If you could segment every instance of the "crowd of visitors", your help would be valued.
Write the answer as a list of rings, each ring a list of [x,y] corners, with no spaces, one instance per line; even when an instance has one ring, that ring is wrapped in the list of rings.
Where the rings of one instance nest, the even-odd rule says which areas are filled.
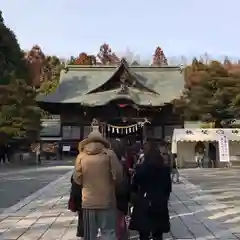
[[[206,167],[211,168],[216,168],[218,167],[217,160],[217,150],[215,144],[210,142],[208,145],[208,152],[205,145],[203,142],[200,141],[196,143],[195,148],[195,155],[196,167],[198,168],[202,168]]]
[[[7,162],[10,162],[10,157],[11,151],[10,147],[11,148],[9,144],[0,144],[0,163],[3,164]]]
[[[173,161],[174,176],[179,182],[179,176],[176,164],[176,158],[170,159],[170,154],[167,155],[169,158],[167,162],[156,143],[150,140],[146,142],[141,150],[137,153],[132,150],[128,150],[120,142],[116,140],[108,142],[99,132],[93,130],[86,139],[79,143],[79,153],[76,159],[74,172],[71,179],[72,186],[69,201],[69,209],[74,212],[78,212],[78,218],[77,237],[87,240],[95,240],[101,233],[101,238],[112,240],[124,240],[128,239],[128,229],[138,231],[141,240],[152,239],[160,240],[163,239],[163,233],[170,232],[170,224],[168,206],[169,197],[171,192],[172,184],[171,173]],[[126,222],[127,216],[130,216],[130,222]]]

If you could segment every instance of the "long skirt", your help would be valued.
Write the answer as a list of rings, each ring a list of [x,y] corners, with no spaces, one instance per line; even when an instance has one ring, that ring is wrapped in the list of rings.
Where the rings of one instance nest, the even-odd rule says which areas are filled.
[[[101,237],[104,239],[112,240],[116,240],[116,211],[113,207],[109,209],[83,209],[83,214],[84,234],[84,240],[96,240],[96,237],[98,233],[98,229],[102,230],[101,231]]]

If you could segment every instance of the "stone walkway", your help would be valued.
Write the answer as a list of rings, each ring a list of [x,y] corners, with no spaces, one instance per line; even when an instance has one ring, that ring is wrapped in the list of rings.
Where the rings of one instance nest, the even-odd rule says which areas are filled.
[[[75,215],[67,210],[67,204],[69,193],[71,172],[70,172],[25,199],[14,206],[4,211],[0,216],[0,240],[75,240],[77,220]],[[206,197],[196,187],[184,179],[184,183],[174,185],[170,203],[171,223],[171,234],[166,235],[164,239],[196,239],[200,240],[211,239],[240,239],[240,229],[235,228],[234,233],[221,223],[211,219],[214,214],[221,212],[222,206],[212,198]],[[132,234],[131,239],[137,238]]]
[[[231,227],[230,225],[223,224],[222,221],[218,221],[216,215],[222,215],[226,209],[226,205],[220,203],[215,200],[214,196],[207,194],[202,192],[200,188],[192,184],[185,179],[183,179],[183,184],[175,185],[173,187],[173,192],[170,203],[171,219],[171,232],[174,240],[175,239],[220,239],[224,240],[229,239],[240,239],[240,226],[236,227],[236,226]]]

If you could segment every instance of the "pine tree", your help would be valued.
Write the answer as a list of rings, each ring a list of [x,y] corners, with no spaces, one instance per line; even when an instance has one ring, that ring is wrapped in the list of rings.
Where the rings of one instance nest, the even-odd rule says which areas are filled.
[[[0,85],[9,83],[13,76],[17,78],[24,79],[27,81],[29,81],[28,69],[27,68],[26,63],[24,59],[24,54],[19,45],[14,33],[4,24],[4,21],[1,10],[0,13]]]
[[[0,132],[6,134],[10,137],[25,137],[33,139],[37,138],[40,130],[41,122],[41,113],[40,108],[37,107],[35,99],[36,95],[35,90],[31,86],[27,85],[25,81],[21,80],[14,80],[7,85],[1,88],[0,102],[2,103],[0,107]]]
[[[31,81],[27,65],[27,63],[24,58],[24,54],[21,50],[14,33],[10,29],[5,26],[1,11],[0,14],[0,84],[1,82],[0,91],[0,136],[17,137],[37,138],[40,130],[40,116],[41,112],[35,101],[36,93],[31,85]]]
[[[2,14],[2,11],[0,9],[0,23],[2,23],[3,25],[4,21]]]

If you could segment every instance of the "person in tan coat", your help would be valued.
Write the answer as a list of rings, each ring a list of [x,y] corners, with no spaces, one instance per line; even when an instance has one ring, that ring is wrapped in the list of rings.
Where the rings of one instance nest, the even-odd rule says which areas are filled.
[[[90,133],[88,137],[79,143],[79,154],[77,157],[75,164],[75,170],[73,178],[76,183],[82,186],[82,205],[83,213],[84,235],[85,240],[96,240],[96,234],[99,228],[101,229],[101,234],[104,239],[115,240],[116,238],[116,207],[115,186],[122,181],[123,174],[122,167],[115,153],[110,148],[110,143],[105,139],[103,137],[100,132],[95,131]]]

